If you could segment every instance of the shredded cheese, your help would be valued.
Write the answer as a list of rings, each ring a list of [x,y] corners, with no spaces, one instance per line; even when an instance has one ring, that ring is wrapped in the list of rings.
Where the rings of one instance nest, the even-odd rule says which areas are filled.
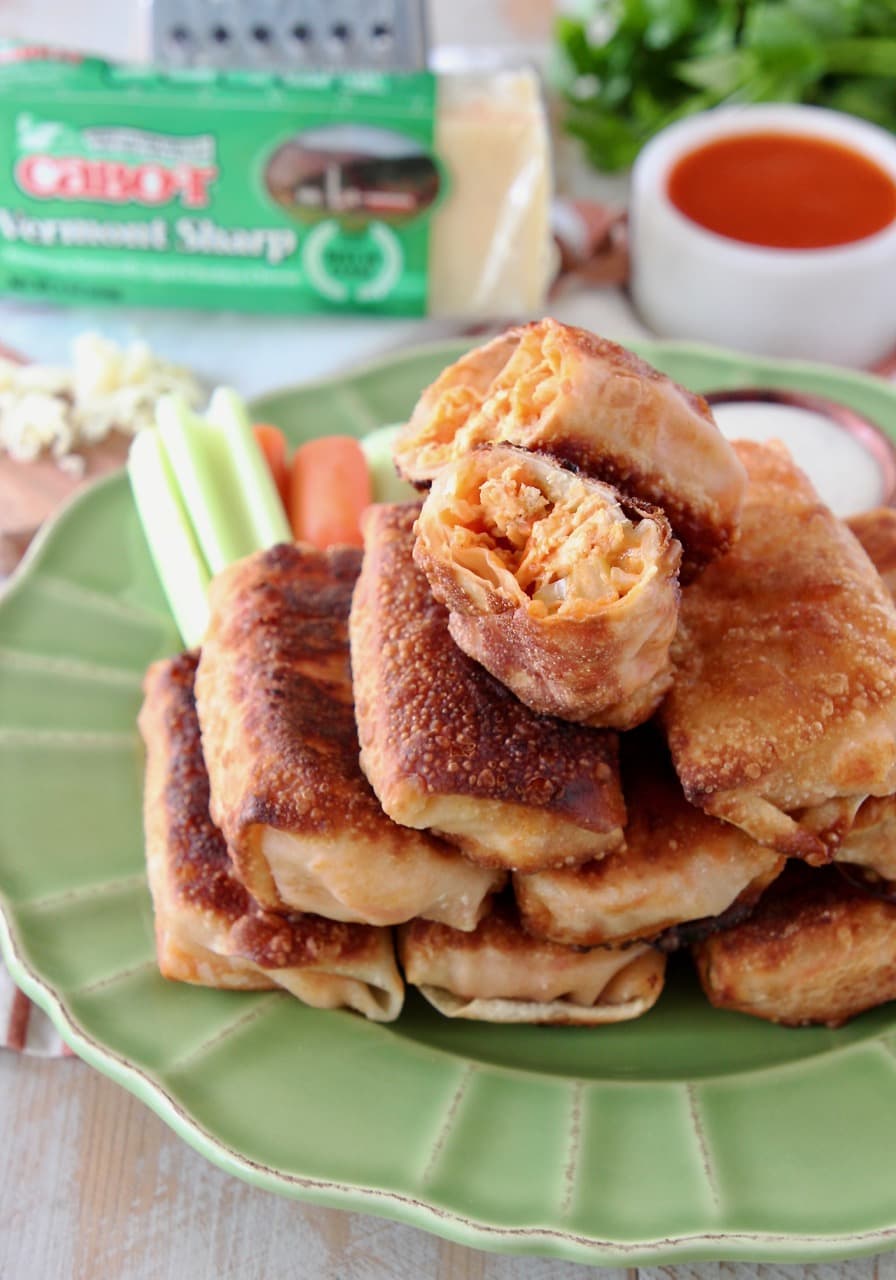
[[[203,397],[199,383],[189,371],[155,357],[145,342],[136,341],[124,347],[90,332],[74,340],[72,368],[22,364],[0,357],[0,451],[19,461],[31,461],[48,452],[64,470],[80,475],[86,463],[78,450],[102,440],[114,429],[130,435],[154,422],[157,399],[168,392],[177,392],[195,407]]]
[[[473,529],[457,525],[452,530],[456,554],[460,543],[498,556],[530,599],[560,613],[575,601],[586,599],[593,605],[608,605],[628,593],[643,575],[652,530],[649,521],[633,524],[605,492],[595,492],[570,475],[563,494],[548,496],[538,484],[536,471],[519,463],[491,469],[478,487],[478,501],[465,502]]]

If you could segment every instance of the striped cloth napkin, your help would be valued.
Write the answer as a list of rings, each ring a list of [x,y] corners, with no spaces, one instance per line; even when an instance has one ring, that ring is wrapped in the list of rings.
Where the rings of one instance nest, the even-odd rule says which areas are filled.
[[[0,960],[0,1043],[6,1048],[31,1055],[47,1057],[74,1056],[72,1051],[58,1033],[49,1018],[14,984],[5,967]]]

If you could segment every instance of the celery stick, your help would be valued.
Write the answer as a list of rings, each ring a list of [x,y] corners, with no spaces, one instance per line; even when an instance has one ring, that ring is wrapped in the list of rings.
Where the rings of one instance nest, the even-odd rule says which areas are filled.
[[[201,643],[208,623],[207,591],[210,575],[182,502],[177,484],[159,437],[154,429],[144,429],[135,436],[130,448],[127,466],[134,499],[148,543],[150,552],[175,620],[185,645],[190,648]]]
[[[206,417],[225,437],[244,501],[246,518],[252,530],[256,547],[262,549],[293,538],[282,503],[266,460],[256,441],[245,404],[235,392],[228,388],[219,388],[213,393]]]
[[[212,575],[259,548],[248,516],[240,482],[224,433],[211,423],[193,414],[180,397],[166,396],[160,399],[157,408],[157,425],[164,448],[180,489],[183,502]]]
[[[367,460],[371,478],[374,501],[383,503],[402,502],[421,497],[419,493],[409,484],[397,476],[392,458],[393,444],[396,436],[401,429],[401,424],[392,424],[382,426],[370,432],[361,439],[360,443]]]

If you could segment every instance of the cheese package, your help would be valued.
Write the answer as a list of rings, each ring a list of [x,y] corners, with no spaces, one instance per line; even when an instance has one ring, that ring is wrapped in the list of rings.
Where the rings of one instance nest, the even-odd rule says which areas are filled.
[[[541,305],[554,268],[554,252],[549,230],[550,169],[546,120],[537,77],[529,70],[458,76],[365,72],[282,75],[125,67],[33,46],[0,43],[0,292],[55,302],[157,305],[288,313],[345,312],[495,316],[531,311]]]

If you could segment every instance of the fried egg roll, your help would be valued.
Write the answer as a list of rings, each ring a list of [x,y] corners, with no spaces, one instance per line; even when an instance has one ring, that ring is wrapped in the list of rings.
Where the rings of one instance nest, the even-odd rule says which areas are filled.
[[[737,828],[704,814],[686,801],[663,744],[651,727],[623,738],[622,763],[623,788],[628,816],[623,850],[586,865],[512,877],[522,923],[531,934],[565,944],[591,947],[637,939],[653,939],[683,922],[707,922],[737,907],[748,910],[784,867],[784,857],[757,844]]]
[[[390,925],[419,915],[461,928],[472,929],[502,876],[470,862],[433,836],[396,825],[385,815],[360,768],[352,696],[347,629],[350,599],[360,565],[360,552],[347,547],[322,553],[311,547],[281,545],[232,565],[213,581],[210,593],[210,622],[199,663],[196,697],[210,782],[212,816],[226,838],[239,877],[259,903],[273,910],[308,910],[334,920]]]
[[[703,989],[713,1005],[791,1026],[822,1024],[835,1028],[863,1011],[896,998],[896,903],[876,899],[847,882],[835,867],[813,871],[792,866],[767,893],[750,919],[695,946],[694,954]]]
[[[885,881],[896,884],[896,794],[886,797],[870,797],[861,805],[852,828],[837,852],[836,861],[856,866]],[[874,564],[891,596],[896,595],[896,509],[879,508],[850,517],[846,523],[858,539]]]
[[[852,827],[837,852],[836,861],[860,867],[887,881],[896,885],[896,796],[891,795],[886,797],[871,797],[864,802],[859,809]]]
[[[617,735],[536,714],[455,645],[449,633],[447,611],[433,596],[425,576],[413,563],[414,525],[418,504],[373,505],[363,517],[364,560],[351,611],[351,650],[362,766],[388,815],[408,827],[427,828],[449,837],[468,857],[488,866],[533,870],[596,858],[621,845],[625,812],[619,783]]]
[[[876,570],[850,531],[820,501],[810,483],[781,445],[740,442],[736,448],[750,475],[740,537],[733,549],[682,592],[679,628],[673,643],[674,682],[661,711],[676,769],[689,801],[740,828],[761,844],[814,863],[829,861],[852,825],[857,810],[868,795],[883,796],[896,791],[896,610]]]
[[[418,919],[401,927],[398,934],[399,957],[408,982],[418,987],[429,1003],[446,1016],[498,1023],[548,1023],[578,1025],[597,1025],[634,1019],[653,1007],[662,990],[666,958],[653,949],[635,945],[624,949],[597,948],[585,951],[531,938],[521,927],[512,904],[500,899],[490,914],[482,919],[474,932],[465,933]]]
[[[509,446],[484,447],[447,465],[436,478],[418,519],[414,559],[426,574],[434,595],[449,609],[449,630],[455,642],[536,711],[592,725],[628,729],[652,716],[671,683],[670,645],[678,619],[680,549],[661,511],[623,498],[609,486],[568,471],[551,458]]]
[[[410,419],[396,440],[394,459],[401,476],[418,485],[430,483],[444,465],[484,444],[505,442],[554,455],[594,477],[616,486],[626,495],[654,503],[666,513],[674,533],[684,547],[685,566],[690,574],[726,551],[736,534],[745,483],[744,472],[731,446],[718,430],[706,400],[685,390],[627,350],[586,331],[546,319],[507,332],[449,366],[422,395]]]
[[[338,923],[310,914],[277,915],[260,908],[234,874],[226,843],[209,815],[209,787],[194,700],[195,655],[187,654],[150,666],[145,683],[145,698],[138,722],[146,745],[145,819],[147,870],[154,908],[158,965],[166,978],[219,988],[260,990],[282,987],[309,1005],[321,1008],[349,1007],[378,1022],[397,1018],[403,1003],[403,982],[397,970],[390,931],[359,924]]]
[[[891,596],[896,595],[896,508],[886,507],[860,513],[849,518],[846,523],[861,544],[879,572],[885,585]]]

